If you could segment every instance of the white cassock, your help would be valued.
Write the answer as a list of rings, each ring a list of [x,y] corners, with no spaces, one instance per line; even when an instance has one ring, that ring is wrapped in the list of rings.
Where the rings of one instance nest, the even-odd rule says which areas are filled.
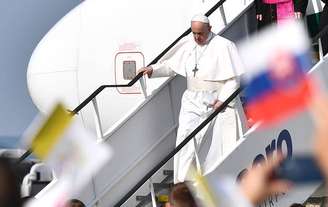
[[[238,77],[244,72],[235,44],[230,41],[211,32],[206,44],[202,46],[197,45],[194,40],[192,35],[185,37],[160,60],[159,63],[152,65],[153,71],[152,77],[160,77],[171,76],[178,74],[187,77],[187,89],[184,93],[182,98],[179,119],[179,126],[177,136],[176,145],[178,145],[203,121],[204,121],[214,109],[208,106],[217,99],[223,102],[239,87]],[[229,152],[235,147],[236,142],[243,133],[243,123],[242,119],[243,113],[241,105],[238,97],[221,113],[217,117],[214,125],[212,142],[205,161],[203,164],[203,172],[207,173],[215,167],[225,153]],[[194,142],[190,141],[174,158],[174,181],[175,183],[184,181],[188,170],[193,160],[198,161],[196,154],[200,147],[204,136],[207,130],[208,126],[199,132],[194,139]]]

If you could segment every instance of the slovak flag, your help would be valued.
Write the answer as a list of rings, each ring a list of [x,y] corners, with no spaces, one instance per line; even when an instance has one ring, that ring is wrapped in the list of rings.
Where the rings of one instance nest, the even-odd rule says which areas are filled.
[[[255,37],[246,41],[240,45],[240,54],[246,69],[246,72],[242,82],[245,86],[244,94],[245,96],[245,109],[247,116],[256,122],[261,120],[263,125],[272,124],[288,117],[296,112],[300,111],[308,105],[313,95],[313,82],[307,72],[311,67],[311,57],[309,51],[309,42],[304,27],[298,22],[292,21],[268,29],[260,33]]]

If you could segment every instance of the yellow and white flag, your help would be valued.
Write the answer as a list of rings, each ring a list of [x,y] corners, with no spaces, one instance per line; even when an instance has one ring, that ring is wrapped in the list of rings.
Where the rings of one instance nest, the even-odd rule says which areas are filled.
[[[62,201],[69,198],[80,190],[91,180],[93,175],[111,158],[111,151],[109,147],[103,144],[97,144],[94,135],[89,132],[75,120],[71,114],[59,103],[48,117],[38,118],[34,121],[26,132],[23,139],[23,144],[31,149],[34,155],[52,167],[58,180],[55,186],[47,192],[44,196],[32,203],[32,206],[41,206],[46,202],[48,206],[61,206]],[[53,200],[53,203],[49,204],[49,200]]]

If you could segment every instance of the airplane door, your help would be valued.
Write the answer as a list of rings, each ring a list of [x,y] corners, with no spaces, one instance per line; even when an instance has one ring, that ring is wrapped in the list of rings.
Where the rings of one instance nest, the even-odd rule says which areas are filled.
[[[144,56],[141,52],[137,51],[121,51],[115,54],[115,84],[126,84],[130,82],[137,74],[137,70],[144,66],[145,63]],[[141,92],[141,87],[139,81],[132,86],[130,87],[125,87],[117,88],[118,92],[122,94],[140,94]]]

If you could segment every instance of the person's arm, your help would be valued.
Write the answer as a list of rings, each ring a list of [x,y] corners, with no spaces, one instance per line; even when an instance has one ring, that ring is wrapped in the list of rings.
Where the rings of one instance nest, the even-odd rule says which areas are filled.
[[[151,66],[153,70],[151,77],[153,78],[160,77],[165,77],[174,76],[176,74],[164,61],[163,63],[159,63],[152,65]]]
[[[231,72],[229,79],[225,80],[223,85],[218,95],[218,99],[217,100],[214,104],[214,109],[216,109],[229,97],[237,90],[240,84],[240,77],[244,72],[244,65],[243,65],[236,46],[232,41],[228,46],[227,51],[226,49],[225,62],[227,63],[221,66],[225,68],[230,68]],[[235,101],[233,101],[229,103],[229,107],[234,107],[235,103]]]
[[[238,82],[237,78],[232,78],[230,79],[225,81],[225,82],[218,96],[218,98],[214,103],[214,109],[216,109],[226,100],[231,96],[234,91],[238,89],[239,85],[239,80]],[[235,101],[233,101],[229,103],[230,108],[231,107],[233,107],[235,103]]]
[[[272,175],[274,171],[278,166],[282,160],[282,155],[278,155],[278,157],[272,157],[268,162],[264,162],[257,166],[250,169],[241,179],[239,187],[240,187],[240,190],[246,199],[255,206],[258,205],[269,196],[278,193],[286,193],[290,188],[292,184],[287,181],[279,179],[272,179]]]
[[[138,73],[143,72],[144,75],[148,75],[149,78],[164,77],[174,76],[175,74],[175,72],[165,64],[165,61],[164,63],[160,63],[154,64],[150,66],[144,67],[138,70]]]
[[[257,206],[261,204],[266,198],[273,195],[277,193],[285,193],[291,188],[291,183],[287,181],[280,179],[276,179],[272,176],[275,170],[278,166],[282,160],[282,155],[278,154],[277,155],[267,160],[269,161],[264,161],[255,167],[250,168],[244,175],[241,179],[239,183],[236,183],[234,179],[227,177],[216,180],[211,180],[215,178],[209,178],[208,182],[210,186],[209,190],[206,192],[211,192],[215,197],[221,206],[230,207],[248,207]],[[202,195],[205,191],[201,188],[202,191],[196,189],[195,194],[199,191],[198,195]],[[207,202],[202,202],[205,204]]]
[[[225,81],[225,82],[218,97],[219,100],[223,102],[228,99],[231,94],[238,89],[239,85],[239,80],[238,82],[237,78],[232,78],[230,79]]]

